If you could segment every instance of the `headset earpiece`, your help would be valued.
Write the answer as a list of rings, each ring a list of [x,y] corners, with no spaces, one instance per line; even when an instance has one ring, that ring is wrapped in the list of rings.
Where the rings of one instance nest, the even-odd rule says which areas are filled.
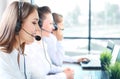
[[[58,27],[56,23],[55,24],[55,19],[53,14],[52,13],[54,24],[53,23],[54,29],[54,31],[58,30]]]
[[[21,29],[21,14],[22,16],[21,12],[22,14],[21,10],[22,6],[22,2],[18,2],[18,17],[15,29],[15,31],[18,35],[18,33]]]
[[[58,31],[58,27],[56,23],[53,25],[54,27],[55,32],[57,29]]]
[[[42,17],[42,11],[41,13],[40,8],[37,9],[39,18],[38,24],[41,29],[43,24],[42,18],[41,15]]]
[[[42,19],[40,18],[38,22],[39,27],[42,28]]]
[[[20,31],[21,27],[21,22],[19,21],[17,21],[15,31],[17,33]]]

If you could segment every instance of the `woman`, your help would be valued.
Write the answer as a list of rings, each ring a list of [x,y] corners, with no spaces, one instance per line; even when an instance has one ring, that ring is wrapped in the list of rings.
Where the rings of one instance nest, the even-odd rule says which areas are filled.
[[[63,16],[57,13],[52,13],[54,22],[55,22],[54,28],[56,29],[53,30],[53,34],[51,34],[49,38],[44,38],[45,43],[46,41],[47,46],[47,50],[51,60],[54,65],[58,66],[62,66],[63,62],[75,63],[79,63],[83,61],[87,61],[89,59],[85,58],[74,58],[63,54],[65,53],[64,48],[62,44],[63,36],[63,32],[62,31],[64,30],[64,26],[63,21],[64,23]],[[52,47],[51,45],[52,43]]]
[[[39,7],[38,9],[38,13],[41,21],[39,21],[40,31],[37,31],[37,34],[41,35],[42,39],[41,41],[36,41],[30,45],[26,45],[26,49],[25,52],[27,55],[27,60],[30,64],[31,63],[33,64],[29,65],[29,69],[31,69],[32,79],[40,79],[41,76],[45,78],[43,79],[73,79],[73,74],[74,74],[73,70],[69,69],[70,68],[65,69],[61,69],[61,67],[57,67],[53,65],[52,65],[47,52],[46,49],[47,47],[43,40],[44,37],[49,37],[51,32],[52,32],[53,28],[53,20],[50,8],[46,6],[42,6],[44,7]]]
[[[27,70],[25,62],[25,57],[23,51],[24,53],[24,46],[25,44],[29,44],[33,42],[34,41],[34,37],[36,34],[36,28],[39,28],[38,24],[39,16],[38,18],[37,8],[29,3],[25,2],[22,2],[14,1],[7,7],[4,13],[0,23],[0,79],[30,79],[29,77],[30,75],[28,71]]]

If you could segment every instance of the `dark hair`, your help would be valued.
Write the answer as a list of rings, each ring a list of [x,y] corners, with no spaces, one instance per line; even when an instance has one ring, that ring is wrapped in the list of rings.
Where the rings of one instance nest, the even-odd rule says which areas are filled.
[[[44,7],[38,7],[38,14],[40,19],[43,20],[46,18],[45,15],[46,14],[51,13],[51,9],[47,6],[42,6]]]

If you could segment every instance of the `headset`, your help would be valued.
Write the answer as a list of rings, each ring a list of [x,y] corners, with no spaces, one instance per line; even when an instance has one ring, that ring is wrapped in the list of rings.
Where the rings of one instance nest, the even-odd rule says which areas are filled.
[[[21,0],[18,2],[18,16],[16,25],[15,29],[15,33],[18,34],[21,29],[22,19],[22,11],[21,10],[23,6],[23,2],[21,2]]]
[[[39,15],[39,19],[38,24],[41,29],[42,27],[43,21],[42,20]]]
[[[39,9],[38,7],[38,11],[39,19],[38,24],[41,30],[41,36],[42,34],[42,30],[47,32],[50,33],[52,32],[47,31],[47,30],[42,28],[43,23],[43,19],[42,18],[39,14]],[[47,53],[45,49],[45,46],[43,40],[44,39],[40,39],[42,40],[42,44],[45,57],[50,66],[50,70],[52,67],[52,65],[47,57],[47,54],[45,53]]]
[[[40,40],[42,40],[42,44],[45,57],[50,66],[50,70],[52,67],[52,66],[48,58],[47,59],[47,54],[46,53],[48,52],[46,52],[44,44],[43,39]],[[41,32],[41,36],[42,34],[42,30],[50,33],[50,32],[44,29],[42,29],[42,26],[43,22],[41,18],[40,19],[40,15],[39,18],[38,25],[40,26]]]
[[[39,19],[38,24],[41,30],[42,33],[42,30],[47,32],[50,33],[51,33],[51,32],[43,28],[42,29],[43,22],[42,15],[39,14],[43,13],[39,11],[39,7],[37,10],[38,10]]]
[[[21,25],[22,25],[22,8],[23,8],[23,4],[25,3],[20,0],[19,0],[19,2],[18,2],[18,18],[17,18],[16,27],[15,27],[15,32],[16,34],[19,34],[20,29],[21,30]],[[33,35],[28,32],[25,29],[23,29],[28,34],[35,38],[35,40],[40,41],[41,40],[41,37],[39,35],[36,35],[36,36]],[[39,20],[39,22],[41,21]],[[42,23],[42,22],[41,22]],[[39,23],[40,24],[40,23]]]
[[[54,29],[54,31],[58,30],[58,27],[56,22],[55,24],[55,19],[53,14],[52,13],[54,24],[53,23]],[[43,22],[41,17],[39,15],[39,19],[38,23],[40,27],[41,28],[42,28]],[[44,30],[45,32],[45,29],[41,29]]]
[[[39,10],[40,8],[38,6],[37,12],[38,10],[39,19],[38,24],[40,28],[42,28],[43,22],[42,17],[40,15],[41,12]]]
[[[16,25],[15,29],[15,33],[18,34],[19,34],[20,29],[21,31],[22,18],[22,11],[21,10],[23,6],[24,1],[23,3],[21,0],[19,0],[18,3],[18,16]],[[23,60],[24,64],[24,73],[25,79],[27,79],[26,69],[26,65],[25,56],[23,53],[24,61]],[[22,53],[22,49],[20,48],[19,47],[20,55]],[[20,39],[19,40],[20,42]]]
[[[54,31],[58,30],[58,27],[56,21],[55,23],[55,18],[53,14],[54,13],[52,13],[54,24],[53,23],[54,29]]]

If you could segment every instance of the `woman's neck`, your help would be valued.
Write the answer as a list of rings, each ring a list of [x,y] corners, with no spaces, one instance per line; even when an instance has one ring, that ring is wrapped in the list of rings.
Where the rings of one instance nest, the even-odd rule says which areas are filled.
[[[20,46],[21,46],[22,42],[20,39],[19,34],[17,37],[16,35],[16,40],[14,44],[14,48],[18,50],[19,50]]]

